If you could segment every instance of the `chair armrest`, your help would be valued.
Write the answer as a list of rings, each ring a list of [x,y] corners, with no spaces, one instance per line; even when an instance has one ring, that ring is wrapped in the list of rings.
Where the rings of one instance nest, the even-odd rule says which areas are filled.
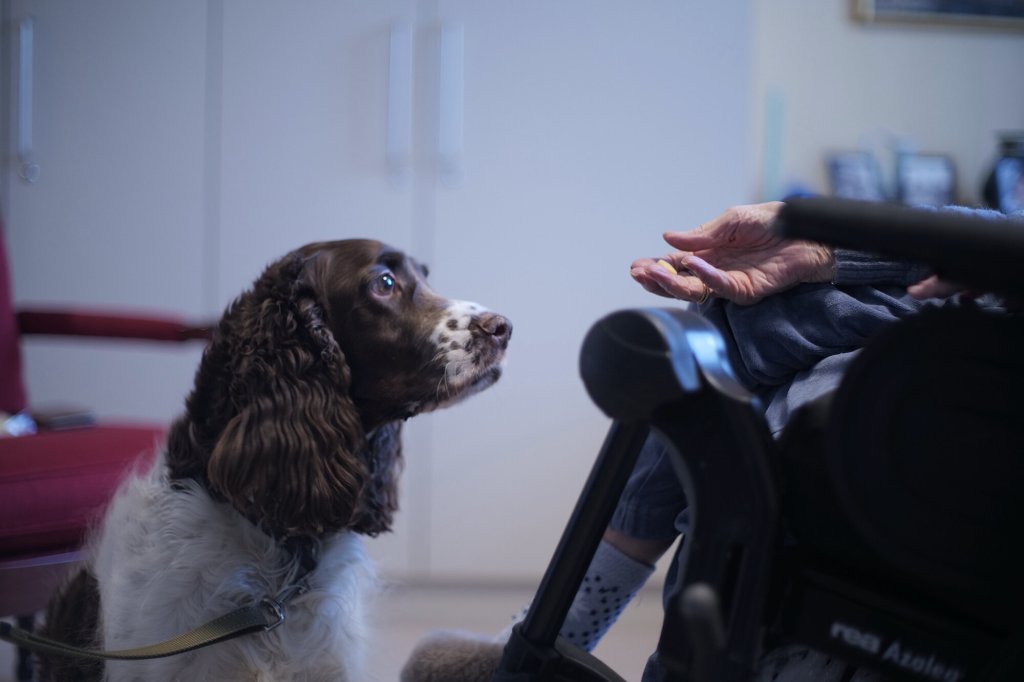
[[[145,314],[129,314],[108,310],[76,308],[59,309],[24,309],[17,312],[19,334],[79,336],[181,342],[197,339],[208,340],[212,337],[213,324],[190,324],[177,317]]]
[[[720,332],[705,318],[694,311],[652,307],[617,311],[603,318],[593,325],[584,340],[580,358],[580,372],[587,392],[596,405],[610,418],[624,421],[649,420],[661,406],[701,392],[706,381],[721,395],[738,404],[752,404],[756,399],[736,378],[729,362]]]
[[[949,280],[981,289],[1014,295],[1024,294],[1024,278],[1020,274],[1020,265],[1024,256],[1024,228],[1021,221],[1009,218],[988,218],[957,211],[937,211],[879,202],[871,202],[829,197],[809,197],[789,200],[779,212],[773,229],[783,237],[812,240],[835,246],[878,252],[923,263],[934,268],[938,274]]]

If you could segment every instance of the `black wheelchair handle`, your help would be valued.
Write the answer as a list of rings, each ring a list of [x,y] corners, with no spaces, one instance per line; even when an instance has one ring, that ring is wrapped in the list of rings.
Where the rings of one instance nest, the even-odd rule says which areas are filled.
[[[875,252],[907,259],[930,266],[946,279],[980,289],[1007,294],[1024,294],[1024,279],[1020,275],[1020,265],[1024,260],[1024,220],[989,218],[963,211],[914,208],[890,203],[862,201],[829,197],[805,197],[788,200],[779,212],[773,227],[780,236],[817,241],[834,246]]]
[[[657,408],[699,390],[702,376],[720,390],[740,401],[750,400],[749,394],[734,378],[721,336],[709,321],[692,312],[681,309],[646,308],[617,311],[608,315],[593,325],[584,340],[580,356],[580,373],[589,396],[608,417],[625,422],[649,419]]]

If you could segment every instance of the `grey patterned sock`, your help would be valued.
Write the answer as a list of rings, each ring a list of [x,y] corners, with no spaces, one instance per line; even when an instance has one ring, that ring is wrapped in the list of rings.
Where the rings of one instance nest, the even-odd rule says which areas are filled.
[[[595,554],[560,632],[562,636],[583,649],[591,651],[616,620],[625,607],[654,571],[654,567],[631,558],[603,540]]]
[[[615,621],[632,598],[651,576],[654,570],[653,566],[634,560],[602,540],[595,554],[559,633],[574,644],[588,651],[592,650]],[[496,641],[507,641],[515,624],[523,620],[528,610],[528,606],[513,618],[513,622],[497,637]]]

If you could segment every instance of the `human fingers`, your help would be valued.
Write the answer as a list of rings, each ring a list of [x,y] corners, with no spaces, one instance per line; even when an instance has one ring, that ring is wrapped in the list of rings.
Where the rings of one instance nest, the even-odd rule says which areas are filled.
[[[683,260],[683,265],[709,287],[712,295],[743,305],[749,305],[759,301],[776,290],[762,273],[752,270],[745,271],[719,268],[712,265],[702,258],[695,255],[688,255]]]
[[[668,231],[663,233],[663,240],[674,248],[680,251],[689,252],[722,246],[736,239],[730,235],[733,231],[732,215],[731,210],[690,230],[684,231]]]
[[[715,231],[709,231],[702,226],[696,230],[672,232],[672,231],[663,233],[663,238],[665,242],[677,250],[689,252],[720,246],[723,240]]]
[[[635,260],[631,263],[630,268],[631,272],[638,269],[643,269],[650,265],[654,264],[657,260],[653,258],[643,257],[645,258],[639,258]]]
[[[643,288],[650,293],[665,297],[673,298],[674,296],[666,291],[655,277],[651,275],[651,270],[667,273],[651,259],[647,259],[649,263],[638,265],[634,264],[630,271],[631,277]]]
[[[711,294],[710,288],[698,277],[687,271],[683,271],[678,274],[673,274],[660,266],[656,265],[648,268],[646,274],[650,282],[657,284],[664,293],[670,297],[690,302],[704,303]]]
[[[652,267],[657,267],[666,270],[672,274],[677,274],[686,269],[682,263],[682,259],[685,254],[677,253],[669,254],[657,259],[645,257],[634,260],[630,267],[631,271],[639,269],[642,270]]]
[[[730,299],[734,297],[735,284],[728,274],[717,268],[698,256],[691,254],[682,258],[682,265],[710,287],[718,295]]]
[[[771,226],[783,204],[779,202],[767,202],[758,204],[733,206],[715,218],[688,231],[672,231],[662,234],[665,241],[675,248],[684,251],[693,251],[718,247],[741,248],[749,245],[779,239],[771,233]]]
[[[910,286],[907,290],[910,295],[916,299],[939,298],[945,298],[963,290],[966,288],[961,285],[943,280],[937,276],[933,275],[915,284]]]
[[[731,222],[733,209],[728,209],[720,215],[689,230],[679,231],[667,231],[663,233],[663,238],[668,244],[681,251],[691,251],[713,247],[720,244],[723,240],[722,230],[728,228]]]

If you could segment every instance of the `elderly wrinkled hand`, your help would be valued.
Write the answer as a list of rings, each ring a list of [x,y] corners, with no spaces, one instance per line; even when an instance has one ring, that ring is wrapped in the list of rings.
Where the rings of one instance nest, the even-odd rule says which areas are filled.
[[[753,304],[769,295],[783,291],[803,282],[822,282],[831,280],[833,264],[831,248],[813,242],[785,239],[774,234],[770,228],[783,203],[770,202],[730,208],[714,219],[690,231],[664,233],[664,240],[677,250],[663,257],[676,272],[672,272],[653,258],[639,258],[631,264],[631,276],[646,290],[657,295],[701,303],[714,296],[743,304]]]

